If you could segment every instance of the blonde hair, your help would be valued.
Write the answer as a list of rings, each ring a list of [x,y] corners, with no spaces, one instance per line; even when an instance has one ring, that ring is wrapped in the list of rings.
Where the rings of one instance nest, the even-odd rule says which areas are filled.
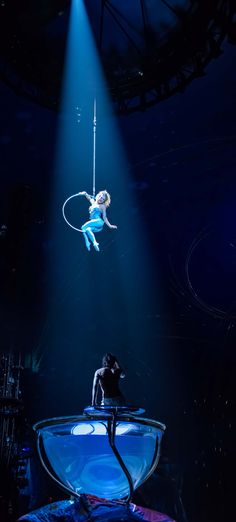
[[[104,191],[100,191],[96,196],[96,200],[102,195],[104,194],[106,196],[106,200],[105,200],[104,204],[107,208],[109,206],[111,202],[111,198],[109,192],[108,194],[107,190],[102,190]]]

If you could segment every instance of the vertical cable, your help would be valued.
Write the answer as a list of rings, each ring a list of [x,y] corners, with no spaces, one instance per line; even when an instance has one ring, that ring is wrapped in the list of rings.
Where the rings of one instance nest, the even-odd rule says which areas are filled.
[[[96,192],[95,182],[96,178],[96,98],[94,98],[94,107],[93,126],[93,196],[95,196]]]

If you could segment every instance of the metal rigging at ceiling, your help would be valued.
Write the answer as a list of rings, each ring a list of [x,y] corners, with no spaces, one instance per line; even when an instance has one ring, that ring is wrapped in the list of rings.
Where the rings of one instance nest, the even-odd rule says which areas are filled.
[[[222,53],[221,44],[226,37],[232,44],[236,43],[235,1],[231,0],[211,0],[207,2],[200,0],[137,0],[131,3],[123,0],[84,0],[107,80],[108,88],[118,112],[125,114],[138,110],[143,110],[178,92],[183,92],[191,81],[206,74],[206,65]],[[38,103],[54,109],[58,109],[70,6],[70,0],[60,0],[31,2],[27,0],[20,4],[15,0],[5,0],[0,6],[0,77],[18,93],[26,96]]]

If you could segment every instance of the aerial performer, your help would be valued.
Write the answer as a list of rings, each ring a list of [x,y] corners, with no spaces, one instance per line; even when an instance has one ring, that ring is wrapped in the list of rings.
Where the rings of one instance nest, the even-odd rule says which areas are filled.
[[[86,246],[89,251],[92,243],[95,250],[99,252],[99,244],[96,240],[94,233],[102,231],[104,223],[111,229],[117,229],[117,226],[110,223],[107,217],[106,212],[107,207],[109,206],[111,201],[110,194],[105,190],[99,192],[96,196],[91,196],[85,191],[79,192],[78,195],[86,197],[90,204],[89,211],[90,215],[90,219],[80,228],[84,236]]]
[[[95,250],[99,252],[99,244],[96,239],[94,234],[103,230],[104,222],[110,229],[117,229],[117,225],[112,225],[109,221],[106,214],[106,208],[110,205],[111,199],[110,194],[105,190],[101,191],[96,195],[95,181],[96,175],[96,103],[96,99],[94,99],[94,107],[93,130],[93,195],[90,195],[85,191],[80,192],[72,195],[67,198],[62,207],[62,211],[63,217],[67,224],[73,229],[78,232],[82,232],[84,236],[86,246],[89,252],[92,244]],[[90,204],[89,210],[90,218],[81,228],[81,229],[71,223],[66,216],[65,209],[71,199],[78,196],[85,196]]]
[[[102,360],[102,367],[95,371],[93,382],[92,393],[92,406],[96,406],[97,404],[98,391],[100,387],[102,395],[101,406],[125,406],[125,399],[119,388],[119,382],[120,378],[124,378],[125,374],[117,360],[116,356],[110,353],[106,353]]]

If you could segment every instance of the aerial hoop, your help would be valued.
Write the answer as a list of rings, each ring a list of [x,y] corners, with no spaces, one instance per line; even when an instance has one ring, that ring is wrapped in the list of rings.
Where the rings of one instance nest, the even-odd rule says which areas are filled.
[[[80,195],[80,193],[76,193],[67,198],[62,207],[62,211],[63,217],[67,224],[67,225],[73,229],[78,232],[82,232],[83,234],[83,231],[77,227],[76,227],[69,222],[65,214],[65,208],[67,204],[71,199]]]

